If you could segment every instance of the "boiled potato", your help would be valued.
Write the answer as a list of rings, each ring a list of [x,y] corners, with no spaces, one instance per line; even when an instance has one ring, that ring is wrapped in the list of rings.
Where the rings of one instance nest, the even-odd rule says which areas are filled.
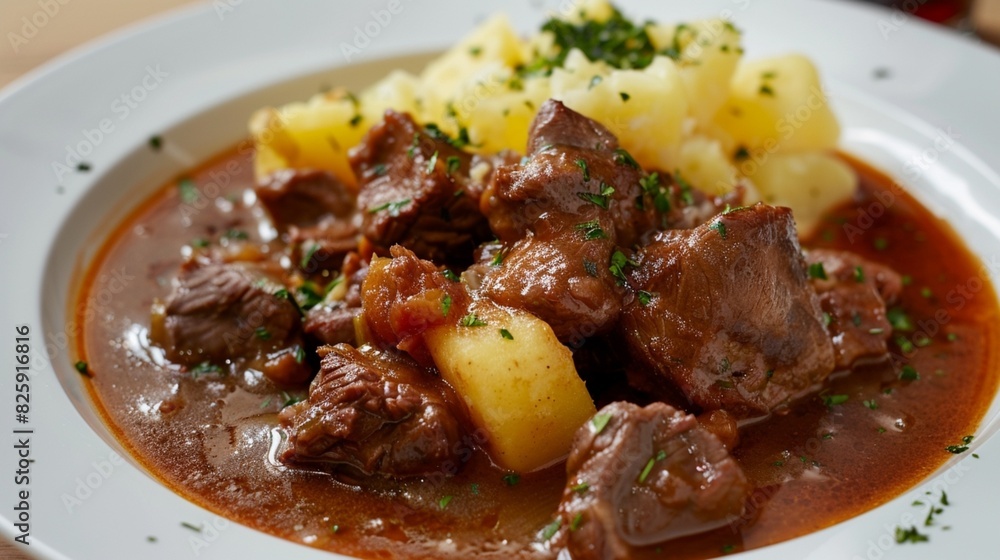
[[[259,177],[281,168],[310,168],[327,170],[349,185],[356,183],[347,159],[347,150],[360,140],[370,124],[363,125],[358,117],[360,113],[355,101],[345,96],[334,94],[319,94],[305,103],[293,103],[278,109],[269,108],[260,110],[252,117],[250,127],[258,152],[264,152],[264,157],[256,159],[255,169]]]
[[[704,192],[715,195],[722,195],[731,191],[736,183],[736,170],[723,150],[720,142],[705,136],[696,135],[685,139],[681,141],[676,168],[691,185]]]
[[[735,71],[729,96],[722,108],[716,113],[715,122],[740,145],[748,149],[762,148],[769,153],[830,150],[836,146],[840,130],[821,85],[817,71],[809,59],[800,55],[787,55],[744,63]]]
[[[852,196],[856,188],[858,179],[849,165],[829,154],[815,152],[798,154],[773,154],[758,165],[747,165],[743,167],[753,170],[748,175],[765,203],[792,208],[799,233],[805,235],[816,227],[824,211]]]
[[[469,150],[488,154],[507,149],[523,152],[526,144],[529,128],[538,108],[550,97],[549,80],[543,79],[520,81],[512,79],[485,95],[468,97],[469,101],[458,110],[459,114],[467,116],[461,118],[460,123],[466,123],[472,146]],[[451,135],[458,132],[446,129]]]
[[[685,92],[690,101],[690,114],[702,125],[709,123],[727,98],[732,78],[742,55],[741,34],[731,23],[720,19],[712,19],[677,25],[652,25],[646,30],[657,50],[669,49],[675,54]]]
[[[552,77],[552,97],[561,100],[569,107],[598,121],[619,137],[620,144],[644,167],[664,169],[673,169],[676,163],[676,151],[680,142],[684,120],[688,111],[688,102],[676,65],[667,57],[657,56],[649,66],[642,70],[608,70],[604,64],[591,63],[578,51],[574,51],[567,57],[566,69],[554,71]]]
[[[577,375],[570,350],[560,343],[547,323],[527,313],[479,308],[476,313],[488,325],[475,327],[446,325],[432,329],[423,336],[439,372],[464,400],[475,425],[488,435],[493,459],[502,467],[518,472],[531,472],[556,462],[568,454],[575,431],[597,411],[583,382]],[[506,329],[512,339],[505,338],[499,329]]]
[[[453,138],[468,133],[467,151],[489,154],[504,150],[524,151],[531,122],[540,106],[549,98],[559,99],[569,107],[601,123],[619,138],[619,142],[644,168],[682,174],[693,186],[715,196],[727,193],[742,181],[749,201],[761,196],[791,206],[803,225],[841,198],[848,184],[844,166],[824,154],[835,148],[840,131],[811,61],[796,54],[742,63],[741,33],[725,20],[713,19],[674,25],[647,24],[645,28],[658,54],[645,69],[618,69],[602,61],[591,61],[578,49],[570,49],[562,66],[548,71],[523,72],[523,67],[557,54],[555,35],[543,31],[523,40],[503,15],[491,17],[416,75],[398,71],[353,97],[340,92],[318,95],[305,102],[260,110],[250,122],[257,150],[255,169],[258,177],[285,167],[310,167],[328,170],[349,185],[356,185],[346,154],[382,116],[387,108],[408,112],[421,124],[434,123]],[[603,22],[615,13],[608,0],[586,0],[561,6],[557,16],[579,25],[584,19]],[[830,177],[820,177],[817,170],[832,170]],[[807,186],[795,188],[795,181],[807,181]],[[831,191],[812,194],[817,188]]]
[[[524,44],[505,15],[500,14],[490,18],[438,58],[431,62],[420,75],[421,86],[419,98],[424,122],[435,122],[447,132],[449,124],[449,114],[466,102],[464,91],[481,82],[490,85],[500,81],[506,81],[510,74],[510,69],[527,62]]]

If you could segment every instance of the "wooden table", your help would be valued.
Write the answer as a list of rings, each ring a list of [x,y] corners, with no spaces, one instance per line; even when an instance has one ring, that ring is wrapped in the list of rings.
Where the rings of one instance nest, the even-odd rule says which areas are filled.
[[[45,14],[37,0],[0,0],[0,30],[6,44],[0,46],[0,88],[31,69],[72,48],[129,23],[184,5],[194,3],[199,0],[51,0],[47,3],[55,14]],[[972,13],[974,27],[984,37],[1000,45],[1000,0],[977,0]],[[19,547],[0,540],[0,560],[28,560],[19,551]],[[31,28],[25,29],[25,22],[34,19],[39,23],[44,22],[33,34]],[[24,38],[11,40],[9,33],[14,33]]]

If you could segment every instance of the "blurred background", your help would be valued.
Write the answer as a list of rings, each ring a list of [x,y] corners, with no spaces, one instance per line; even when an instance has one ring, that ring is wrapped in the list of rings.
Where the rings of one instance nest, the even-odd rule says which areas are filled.
[[[0,31],[4,38],[0,51],[0,88],[22,74],[52,58],[89,40],[135,21],[185,5],[199,3],[193,0],[0,0]],[[980,38],[1000,46],[1000,0],[841,0],[881,4],[953,28],[958,32]],[[25,21],[34,17],[46,22],[29,39],[24,32]],[[45,5],[58,6],[59,14],[65,13],[67,17],[50,17],[34,16]],[[12,37],[12,33],[27,37],[24,42]],[[213,0],[200,0],[207,4]]]

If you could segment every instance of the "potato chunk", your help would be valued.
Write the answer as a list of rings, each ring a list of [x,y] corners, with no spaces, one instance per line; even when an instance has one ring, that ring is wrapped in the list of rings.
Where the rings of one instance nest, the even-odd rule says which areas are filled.
[[[801,236],[807,234],[818,224],[824,211],[850,198],[857,186],[857,177],[849,165],[831,155],[812,152],[800,154],[774,154],[761,163],[748,177],[752,180],[764,202],[772,205],[785,206],[793,209],[797,228]]]
[[[440,373],[464,400],[477,427],[485,432],[489,440],[493,459],[502,467],[519,472],[530,472],[554,463],[567,455],[575,432],[596,410],[584,383],[577,375],[570,350],[560,343],[548,325],[530,314],[493,309],[487,312],[481,309],[476,317],[487,324],[480,326],[448,325],[434,328],[425,333],[426,344]]]
[[[733,77],[729,98],[716,115],[716,124],[731,136],[737,145],[750,149],[762,148],[770,152],[822,151],[835,148],[840,132],[839,126],[820,83],[818,72],[809,59],[800,55],[788,55],[743,63]]]

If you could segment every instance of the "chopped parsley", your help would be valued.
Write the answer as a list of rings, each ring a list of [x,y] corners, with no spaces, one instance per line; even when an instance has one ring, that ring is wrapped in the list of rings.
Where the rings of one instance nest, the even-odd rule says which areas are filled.
[[[552,34],[555,54],[550,57],[540,57],[529,64],[523,71],[545,74],[550,73],[552,69],[562,67],[570,51],[577,48],[591,61],[601,61],[615,68],[624,69],[643,69],[652,63],[656,50],[646,30],[646,24],[637,24],[622,15],[618,10],[613,8],[609,17],[604,21],[599,22],[591,19],[585,19],[579,23],[571,22],[555,17],[544,23],[541,30]]]
[[[768,84],[762,84],[759,89],[759,93],[764,96],[774,97],[775,94],[773,88]]]
[[[541,533],[541,536],[544,541],[550,540],[559,530],[561,526],[561,519],[558,518],[553,521],[544,527]]]
[[[295,361],[300,364],[304,363],[306,356],[305,349],[301,346],[297,346],[295,352]]]
[[[577,195],[582,199],[596,205],[605,210],[609,208],[610,204],[610,196],[615,192],[615,188],[603,182],[600,183],[600,194],[595,194],[587,192],[578,192]]]
[[[186,204],[194,203],[198,198],[200,194],[194,181],[189,178],[184,178],[179,181],[178,185],[179,195],[182,202]]]
[[[374,214],[382,211],[387,210],[391,217],[398,217],[401,210],[407,206],[412,202],[410,198],[405,199],[393,202],[388,202],[378,206],[368,209],[368,214]]]
[[[631,96],[628,93],[624,92],[619,92],[619,95],[623,102],[625,102],[629,101]]]
[[[301,309],[308,310],[314,307],[323,301],[323,297],[319,294],[315,285],[311,282],[306,282],[297,288],[296,287],[297,300]]]
[[[577,484],[571,487],[570,490],[579,494],[585,493],[590,487],[589,483],[585,482],[586,481],[582,481]]]
[[[449,156],[446,160],[446,166],[447,174],[451,175],[459,169],[461,163],[460,159],[456,156]]]
[[[585,240],[604,239],[609,238],[600,225],[597,219],[575,225],[575,229],[583,232]]]
[[[313,242],[307,250],[303,252],[300,262],[300,268],[304,269],[308,269],[311,262],[316,253],[320,248],[320,244]]]
[[[291,406],[296,404],[305,400],[304,396],[295,395],[291,395],[282,390],[281,395],[284,399],[282,406],[283,408]]]
[[[250,237],[245,231],[236,229],[228,229],[223,235],[224,238],[230,240],[246,240]]]
[[[645,482],[652,470],[656,462],[662,460],[667,457],[665,451],[661,450],[654,456],[650,458],[647,462],[644,468],[638,477],[638,481],[640,484]]]
[[[907,381],[914,381],[920,379],[920,375],[913,366],[909,365],[904,365],[901,369],[901,371],[899,375],[899,379]]]
[[[623,148],[618,148],[614,150],[614,162],[618,164],[623,164],[638,170],[640,167],[636,160]]]
[[[652,294],[646,291],[640,290],[637,293],[637,298],[639,302],[642,306],[647,306],[653,298]]]
[[[259,339],[264,341],[268,340],[272,337],[271,333],[264,327],[262,326],[256,328],[254,332],[255,336]]]
[[[864,400],[863,403],[866,407],[872,410],[874,410],[878,409],[878,403],[874,400],[876,399],[872,399],[868,400]]]
[[[969,435],[962,438],[962,445],[951,445],[944,448],[949,452],[955,454],[960,454],[965,452],[969,449],[969,445],[973,440],[975,436]]]
[[[612,255],[610,263],[609,270],[616,279],[619,285],[624,285],[627,280],[624,271],[625,266],[628,265],[636,266],[637,263],[628,259],[620,250],[616,249]]]
[[[349,121],[349,123],[351,127],[355,127],[361,123],[363,118],[361,114],[355,114]]]
[[[446,318],[452,305],[452,300],[451,295],[445,294],[442,299],[441,304],[442,314]]]
[[[713,223],[708,226],[708,229],[714,230],[718,232],[722,239],[726,239],[727,233],[725,224],[722,220],[717,218]]]
[[[86,162],[80,162],[79,164],[78,162],[76,169],[81,172],[88,172],[92,169],[91,164],[90,164]]]
[[[439,506],[441,510],[445,509],[449,505],[453,498],[454,497],[450,495],[446,495],[439,500]]]
[[[827,280],[828,278],[826,271],[822,262],[817,262],[809,265],[808,270],[809,277],[815,279]]]
[[[463,317],[460,323],[462,326],[469,327],[477,327],[486,326],[487,323],[478,318],[475,314],[470,312],[469,314]]]
[[[453,282],[460,282],[460,277],[449,269],[445,269],[442,273],[447,279]]]
[[[181,522],[180,525],[185,528],[195,532],[202,533],[203,527],[199,525],[195,525],[187,522]]]
[[[899,335],[894,338],[896,343],[904,354],[909,354],[915,351],[915,347],[913,343],[903,335]]]
[[[436,149],[428,161],[426,167],[426,173],[433,173],[436,167],[438,158],[438,152]]]
[[[894,307],[887,311],[887,318],[894,330],[901,331],[913,331],[915,327],[913,322],[906,312],[902,308]]]
[[[595,434],[599,434],[603,431],[610,421],[613,416],[609,413],[598,413],[592,417],[590,422],[593,427],[595,431]]]
[[[414,133],[412,141],[407,153],[408,158],[413,159],[415,155],[416,151],[419,146],[420,137],[418,133]]]
[[[514,338],[510,331],[505,328],[502,328],[498,330],[501,336],[501,337],[507,340],[513,340]]]
[[[193,366],[190,371],[193,377],[196,378],[203,374],[216,373],[221,373],[221,369],[218,365],[205,361]]]
[[[831,407],[835,405],[839,405],[845,403],[849,398],[849,396],[845,394],[834,394],[832,395],[821,395],[821,398],[825,406]]]
[[[159,151],[162,146],[162,139],[159,135],[154,135],[149,138],[148,143],[151,149],[155,151]]]
[[[915,526],[911,526],[908,530],[898,526],[895,531],[895,539],[897,544],[927,542],[930,538],[923,534],[919,533]]]
[[[589,168],[587,161],[581,158],[575,159],[575,165],[581,169],[583,177],[583,181],[587,183],[590,179]]]
[[[89,377],[91,375],[89,369],[88,363],[84,361],[80,360],[74,364],[75,369],[81,374]]]
[[[679,170],[675,172],[674,177],[681,190],[681,198],[685,205],[690,206],[694,205],[694,198],[692,192],[692,186],[682,176]]]
[[[571,522],[570,527],[570,531],[575,531],[579,529],[582,524],[583,518],[583,514],[578,512]]]
[[[508,473],[503,476],[503,480],[507,486],[513,486],[517,485],[520,481],[520,475],[516,473]]]

